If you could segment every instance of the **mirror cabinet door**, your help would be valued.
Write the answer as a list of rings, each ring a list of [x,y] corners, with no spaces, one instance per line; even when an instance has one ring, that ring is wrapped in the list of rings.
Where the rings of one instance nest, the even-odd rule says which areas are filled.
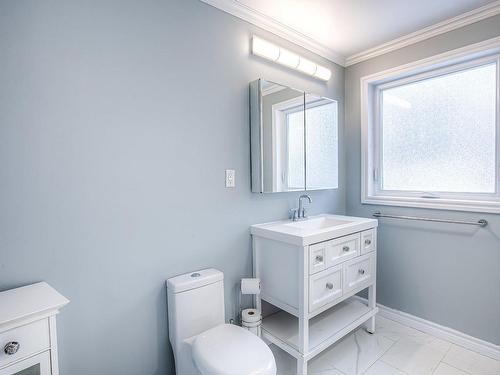
[[[252,174],[252,191],[263,193],[331,189],[338,188],[338,105],[336,101],[310,94],[265,80],[260,79],[250,84],[251,144]]]
[[[334,189],[338,188],[338,105],[337,101],[309,94],[305,95],[305,119],[306,133],[305,137],[306,163],[306,190]]]
[[[266,193],[275,192],[300,191],[305,190],[305,153],[304,100],[304,92],[264,80],[259,80],[257,86],[252,89],[258,93],[251,93],[252,169],[252,177],[253,191]],[[259,133],[258,148],[254,146],[254,136]],[[260,111],[254,113],[255,108],[259,107]]]

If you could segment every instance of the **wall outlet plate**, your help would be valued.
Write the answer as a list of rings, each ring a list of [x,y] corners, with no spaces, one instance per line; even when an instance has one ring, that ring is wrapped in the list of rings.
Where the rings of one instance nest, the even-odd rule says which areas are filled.
[[[227,169],[225,171],[225,186],[228,188],[234,188],[235,186],[235,170]]]

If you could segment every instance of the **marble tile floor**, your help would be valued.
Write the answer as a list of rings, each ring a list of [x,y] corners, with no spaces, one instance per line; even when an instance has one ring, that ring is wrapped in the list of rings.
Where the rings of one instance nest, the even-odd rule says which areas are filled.
[[[500,362],[430,335],[379,316],[377,316],[376,334],[370,335],[362,327],[353,332],[333,346],[326,350],[309,362],[308,369],[308,375],[356,375],[360,374],[371,375],[500,375]],[[278,366],[278,375],[296,375],[296,361],[288,354],[275,346],[271,345]]]

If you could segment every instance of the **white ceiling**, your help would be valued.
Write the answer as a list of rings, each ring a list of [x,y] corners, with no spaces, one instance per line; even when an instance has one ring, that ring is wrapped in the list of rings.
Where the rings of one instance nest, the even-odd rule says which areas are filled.
[[[484,0],[211,0],[202,0],[238,16],[243,8],[244,14],[255,13],[252,17],[264,23],[275,23],[273,27],[281,30],[295,32],[295,39],[302,37],[322,49],[327,50],[344,58],[357,54],[395,39],[457,16],[488,4],[497,3],[500,1]]]

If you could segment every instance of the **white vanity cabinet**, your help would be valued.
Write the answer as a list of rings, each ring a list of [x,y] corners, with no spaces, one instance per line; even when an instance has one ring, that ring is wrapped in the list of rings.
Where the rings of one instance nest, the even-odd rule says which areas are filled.
[[[297,374],[307,375],[307,362],[350,332],[365,323],[368,331],[373,332],[375,328],[375,315],[378,311],[375,292],[376,282],[376,234],[377,220],[333,215],[320,215],[301,222],[286,221],[255,225],[251,227],[253,242],[254,276],[261,279],[261,294],[256,300],[257,308],[261,308],[261,299],[280,309],[276,312],[263,318],[262,337],[283,349],[297,359]],[[355,296],[359,292],[368,287],[368,302]]]
[[[66,305],[69,301],[46,283],[42,282],[23,287],[0,292],[0,375],[58,375],[56,316],[60,308]]]

